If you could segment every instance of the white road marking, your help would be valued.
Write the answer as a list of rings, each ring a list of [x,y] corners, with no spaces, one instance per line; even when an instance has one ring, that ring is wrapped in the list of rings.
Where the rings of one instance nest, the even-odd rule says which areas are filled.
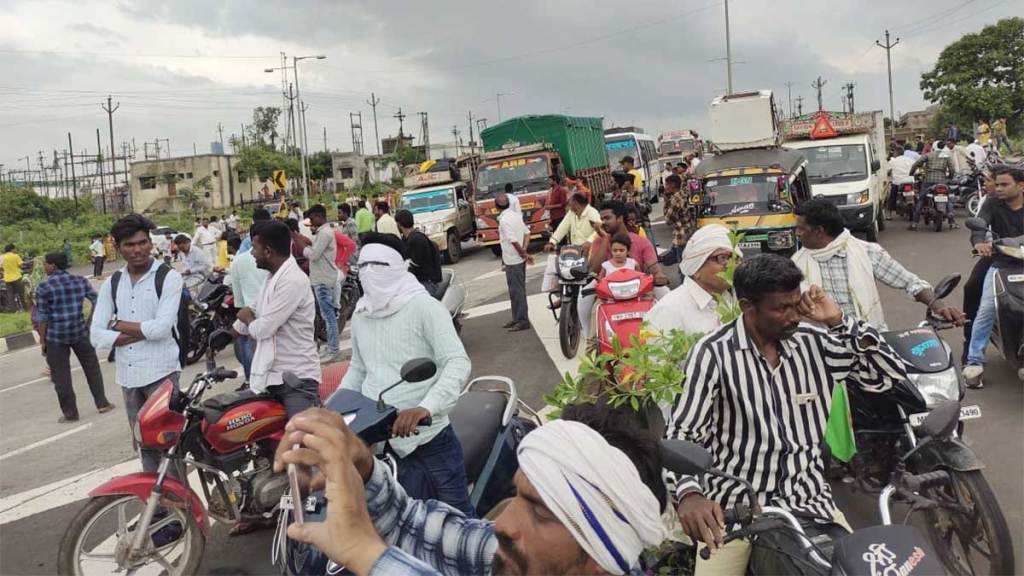
[[[107,468],[94,470],[0,499],[0,525],[38,514],[85,498],[92,490],[113,478],[142,470],[137,458]]]
[[[50,376],[44,376],[13,386],[11,386],[6,388],[0,389],[0,394],[39,382],[48,381],[52,380]],[[70,369],[71,372],[82,370],[82,366],[75,366]]]
[[[511,305],[509,300],[504,300],[488,304],[481,305],[464,311],[464,319],[470,319],[490,315],[510,309]]]
[[[92,427],[95,423],[91,422],[66,431],[46,439],[36,442],[10,452],[0,455],[0,461],[2,461],[29,451],[34,449],[54,442],[85,430]]]
[[[503,276],[506,272],[500,267],[496,270],[482,274],[466,281],[468,283]],[[532,265],[527,266],[527,272],[540,268],[543,268],[546,264],[546,260],[545,262],[536,262]]]

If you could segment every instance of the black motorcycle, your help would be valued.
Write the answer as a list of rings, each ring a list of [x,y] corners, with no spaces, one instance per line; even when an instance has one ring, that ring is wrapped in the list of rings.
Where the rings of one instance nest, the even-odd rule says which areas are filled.
[[[581,289],[591,281],[592,277],[582,246],[569,245],[561,247],[556,258],[556,272],[560,285],[560,303],[556,306],[554,300],[554,293],[549,293],[550,308],[559,327],[559,341],[563,355],[567,358],[573,358],[577,352],[581,335],[581,323],[578,310],[578,299]]]
[[[921,214],[925,226],[933,226],[936,232],[942,231],[944,221],[948,221],[949,227],[953,229],[954,221],[953,212],[949,204],[956,201],[956,197],[950,187],[944,184],[933,184],[925,191],[926,197],[921,209]]]
[[[992,332],[991,342],[1011,364],[1017,373],[1018,379],[1024,382],[1024,236],[1011,238],[994,238],[992,243],[994,252],[1000,256],[1000,264],[994,277],[994,284],[997,314],[997,320]],[[988,232],[988,224],[980,218],[971,218],[966,221],[966,226],[973,231]],[[1014,265],[1007,265],[1012,258]]]
[[[190,328],[186,361],[190,365],[200,360],[206,353],[210,336],[216,329],[230,329],[236,319],[237,311],[235,307],[231,287],[223,283],[224,275],[220,273],[214,273],[207,277],[197,288],[195,298],[190,302],[191,314]]]
[[[961,406],[965,389],[962,376],[949,346],[939,337],[938,330],[953,328],[951,324],[935,316],[929,309],[925,320],[916,328],[886,332],[881,335],[906,365],[908,378],[884,393],[867,393],[854,386],[848,387],[857,452],[850,463],[829,471],[831,477],[836,470],[853,479],[865,493],[883,493],[902,474],[918,477],[942,476],[941,482],[929,482],[901,498],[911,505],[911,512],[923,511],[926,531],[946,569],[953,574],[1014,574],[1014,554],[1008,526],[995,496],[983,474],[984,465],[970,447],[961,440],[962,421],[981,417],[980,406]],[[938,435],[928,432],[927,422],[937,411],[953,405],[957,414],[950,433]],[[959,274],[944,277],[935,288],[936,298],[947,297],[960,281]]]

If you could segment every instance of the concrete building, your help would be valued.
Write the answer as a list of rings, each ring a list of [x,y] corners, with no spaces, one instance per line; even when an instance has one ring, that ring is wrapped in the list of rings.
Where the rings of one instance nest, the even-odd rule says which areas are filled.
[[[138,212],[151,211],[169,212],[187,208],[178,201],[178,190],[193,186],[204,177],[210,176],[210,186],[202,199],[206,210],[219,210],[259,200],[264,196],[264,183],[241,175],[233,167],[235,160],[232,155],[203,154],[194,156],[139,161],[131,163],[130,188],[134,210]]]
[[[333,179],[337,192],[344,190],[349,190],[363,186],[370,178],[367,162],[367,157],[351,152],[332,152],[332,163]]]

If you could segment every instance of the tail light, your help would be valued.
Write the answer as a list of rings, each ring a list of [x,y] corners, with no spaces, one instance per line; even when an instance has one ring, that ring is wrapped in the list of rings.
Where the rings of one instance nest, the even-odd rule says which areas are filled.
[[[905,192],[912,191],[913,191],[914,187],[913,184],[907,183],[903,183],[902,186],[901,190]]]

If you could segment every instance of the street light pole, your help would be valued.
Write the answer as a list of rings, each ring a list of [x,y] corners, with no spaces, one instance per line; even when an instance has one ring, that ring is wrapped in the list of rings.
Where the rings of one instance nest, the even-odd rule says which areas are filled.
[[[888,30],[885,30],[886,43],[884,44],[876,40],[876,45],[885,49],[886,51],[888,78],[888,82],[890,106],[890,122],[891,130],[895,130],[894,104],[891,65],[891,49],[899,43],[900,39],[897,37],[894,42],[890,42],[890,34]]]
[[[727,87],[729,95],[733,93],[732,70],[731,47],[730,36],[729,11],[728,0],[724,0],[725,14],[725,22],[726,44],[727,53],[726,57],[727,65]]]
[[[305,208],[309,208],[309,187],[308,182],[307,155],[305,117],[303,113],[300,123],[301,132],[300,139],[301,153],[302,181],[303,199]],[[303,107],[303,103],[301,99],[297,64],[299,60],[311,58],[320,59],[326,59],[325,55],[317,55],[315,56],[293,57],[293,67],[296,95],[296,99],[299,104],[300,114]]]

